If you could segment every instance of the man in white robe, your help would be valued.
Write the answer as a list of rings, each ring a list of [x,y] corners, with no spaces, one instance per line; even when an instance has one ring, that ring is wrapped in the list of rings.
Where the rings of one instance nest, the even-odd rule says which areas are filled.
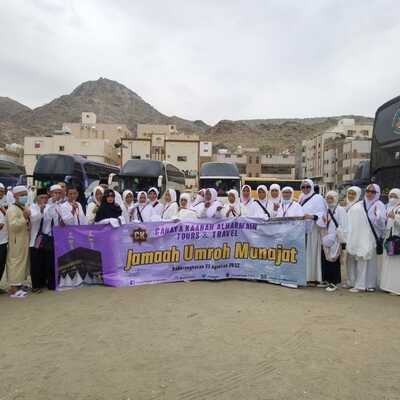
[[[302,193],[300,197],[299,202],[303,209],[304,213],[304,218],[308,220],[306,227],[306,259],[307,281],[310,282],[321,282],[322,278],[321,265],[321,241],[320,226],[324,226],[323,218],[327,211],[327,207],[325,201],[321,195],[315,193],[313,181],[309,179],[305,179],[301,184]]]
[[[25,297],[27,293],[22,290],[22,283],[27,279],[29,264],[29,251],[30,229],[30,220],[31,210],[27,207],[28,197],[28,191],[26,187],[22,186],[16,186],[13,190],[13,194],[16,202],[8,207],[7,214],[7,227],[9,239],[7,258],[7,275],[10,288],[9,293],[11,297]]]

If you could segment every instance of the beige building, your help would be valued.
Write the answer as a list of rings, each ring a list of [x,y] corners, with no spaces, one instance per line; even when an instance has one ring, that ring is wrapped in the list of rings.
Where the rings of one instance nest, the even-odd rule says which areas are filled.
[[[55,153],[71,155],[80,155],[88,159],[102,163],[119,165],[119,158],[113,144],[109,140],[99,139],[83,139],[74,137],[68,134],[63,135],[56,135],[47,137],[25,137],[24,142],[24,163],[28,175],[32,174],[38,158],[43,154]]]
[[[137,138],[126,138],[122,139],[122,145],[120,149],[121,155],[121,166],[130,159],[151,159],[169,162],[185,173],[186,185],[188,189],[196,187],[199,168],[202,162],[210,161],[212,152],[212,142],[200,142],[198,135],[190,135],[182,134],[178,132],[175,125],[139,125],[137,129]]]
[[[354,119],[343,119],[338,122],[337,126],[311,139],[302,142],[302,178],[309,177],[319,184],[323,193],[328,190],[340,188],[343,185],[349,185],[354,178],[357,167],[362,160],[368,160],[370,156],[371,142],[373,125],[356,124]]]
[[[231,162],[236,164],[242,177],[257,177],[281,179],[295,179],[295,167],[296,160],[295,156],[287,153],[279,154],[281,155],[269,155],[261,154],[259,148],[243,148],[240,146],[233,152],[231,152],[226,149],[220,149],[213,157],[213,161],[224,162]]]
[[[119,124],[97,123],[97,117],[95,113],[89,112],[83,112],[81,116],[81,122],[77,123],[67,122],[63,123],[61,131],[56,131],[57,134],[69,134],[76,138],[87,139],[104,139],[109,141],[113,144],[119,141],[120,138],[129,138],[134,136],[125,124]]]
[[[176,125],[164,125],[158,124],[160,125],[150,124],[137,124],[137,131],[136,138],[150,138],[154,136],[154,135],[166,137],[164,138],[167,139],[194,140],[199,140],[199,136],[196,134],[188,134],[178,131]]]

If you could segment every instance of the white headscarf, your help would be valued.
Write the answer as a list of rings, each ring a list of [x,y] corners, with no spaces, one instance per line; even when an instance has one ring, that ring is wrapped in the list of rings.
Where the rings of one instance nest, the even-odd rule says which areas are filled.
[[[350,186],[346,191],[346,208],[347,210],[353,205],[360,200],[362,189],[356,186]],[[354,200],[353,201],[349,201],[348,196],[347,196],[350,191],[352,191],[356,193],[356,196]]]
[[[368,189],[368,188],[373,187],[373,188],[376,192],[373,199],[372,200],[368,200],[366,195],[365,193],[364,198],[366,205],[368,211],[372,206],[373,204],[377,202],[380,198],[381,191],[379,186],[376,184],[369,184],[367,187],[367,191]]]
[[[243,185],[241,189],[241,201],[244,202],[243,196],[243,192],[245,188],[248,188],[250,192],[249,194],[249,198],[246,203],[246,204],[252,200],[252,190],[250,186],[248,185]]]
[[[165,205],[168,205],[172,203],[176,202],[177,196],[176,191],[173,189],[167,189],[166,192],[168,192],[170,194],[171,200],[170,202],[166,202],[164,196]]]
[[[388,213],[400,205],[400,189],[397,188],[393,188],[389,193],[389,202],[387,206],[387,211]],[[397,197],[397,199],[393,199],[396,201],[390,202],[390,196],[391,194],[395,194]]]
[[[179,201],[179,206],[182,207],[181,202],[182,199],[186,199],[187,203],[186,207],[184,208],[189,209],[191,206],[191,197],[188,193],[184,193],[182,194],[181,195]]]
[[[301,182],[301,186],[304,184],[311,186],[311,189],[309,193],[308,194],[304,194],[303,191],[300,196],[299,201],[300,204],[305,200],[312,196],[314,193],[314,184],[312,180],[310,179],[305,179]]]
[[[156,193],[157,197],[157,199],[151,203],[153,204],[158,201],[159,194],[159,190],[155,187],[151,187],[147,192],[147,194],[151,194],[149,193],[153,191]]]
[[[289,186],[285,186],[281,191],[280,195],[281,193],[282,195],[282,192],[290,191],[291,193],[290,202],[292,202],[294,198],[294,190],[293,188]]]
[[[196,195],[196,196],[192,204],[192,206],[195,206],[204,201],[204,197],[206,190],[207,189],[200,189]]]
[[[337,192],[335,191],[328,191],[325,196],[325,200],[326,200],[328,196],[334,198],[334,206],[336,207],[338,203],[338,198],[339,196]],[[329,209],[327,201],[326,204],[327,202],[327,206]]]
[[[266,185],[259,185],[257,188],[257,200],[261,202],[264,205],[268,202],[268,198],[269,194],[268,189]],[[258,192],[260,190],[264,191],[266,195],[264,199],[262,201],[259,197]]]
[[[237,190],[233,189],[232,189],[227,192],[228,196],[229,194],[233,194],[235,198],[235,199],[234,203],[229,202],[229,199],[227,202],[228,205],[236,206],[235,207],[239,205],[240,201],[239,195]]]
[[[217,193],[216,189],[212,188],[208,188],[207,191],[209,191],[211,194],[211,202],[215,202],[217,200],[218,196],[218,191]]]
[[[235,198],[235,200],[232,204],[229,200],[229,198],[224,207],[224,213],[225,213],[224,217],[235,217],[240,216],[241,212],[240,211],[240,200],[239,195],[237,190],[233,189],[232,189],[227,192],[228,196],[229,194],[233,194]],[[232,210],[233,208],[234,212]]]
[[[139,205],[143,205],[147,204],[148,200],[147,193],[144,191],[139,191],[137,195],[137,202]],[[145,202],[140,203],[140,198],[143,193],[145,196]]]
[[[280,203],[281,199],[281,189],[279,184],[272,184],[269,189],[268,198],[271,202],[275,204],[276,203]],[[272,197],[271,192],[273,190],[278,190],[278,196],[275,198]]]
[[[128,205],[126,201],[126,196],[127,198],[128,194],[131,194],[132,195],[132,199],[133,197],[133,192],[129,190],[125,190],[122,195],[123,201],[125,205],[125,206],[129,207],[133,205],[133,199],[132,201],[129,205]]]

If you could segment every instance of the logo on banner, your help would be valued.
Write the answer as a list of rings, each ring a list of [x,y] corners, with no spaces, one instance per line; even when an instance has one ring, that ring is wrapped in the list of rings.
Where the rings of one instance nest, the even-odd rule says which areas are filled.
[[[133,242],[136,242],[140,244],[143,242],[147,241],[147,236],[148,238],[147,232],[146,230],[140,227],[138,228],[133,230],[130,236],[132,237]]]

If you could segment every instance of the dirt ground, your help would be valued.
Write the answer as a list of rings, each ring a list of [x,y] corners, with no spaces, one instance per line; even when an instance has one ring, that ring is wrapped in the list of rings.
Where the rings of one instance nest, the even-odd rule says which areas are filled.
[[[0,399],[39,399],[133,400],[162,399],[191,400],[214,399],[234,400],[301,399],[400,399],[400,298],[383,293],[367,294],[353,294],[340,290],[332,294],[316,288],[294,290],[259,282],[225,281],[168,284],[121,289],[105,287],[84,288],[58,293],[47,292],[24,299],[12,299],[0,294],[1,337],[0,342]]]

